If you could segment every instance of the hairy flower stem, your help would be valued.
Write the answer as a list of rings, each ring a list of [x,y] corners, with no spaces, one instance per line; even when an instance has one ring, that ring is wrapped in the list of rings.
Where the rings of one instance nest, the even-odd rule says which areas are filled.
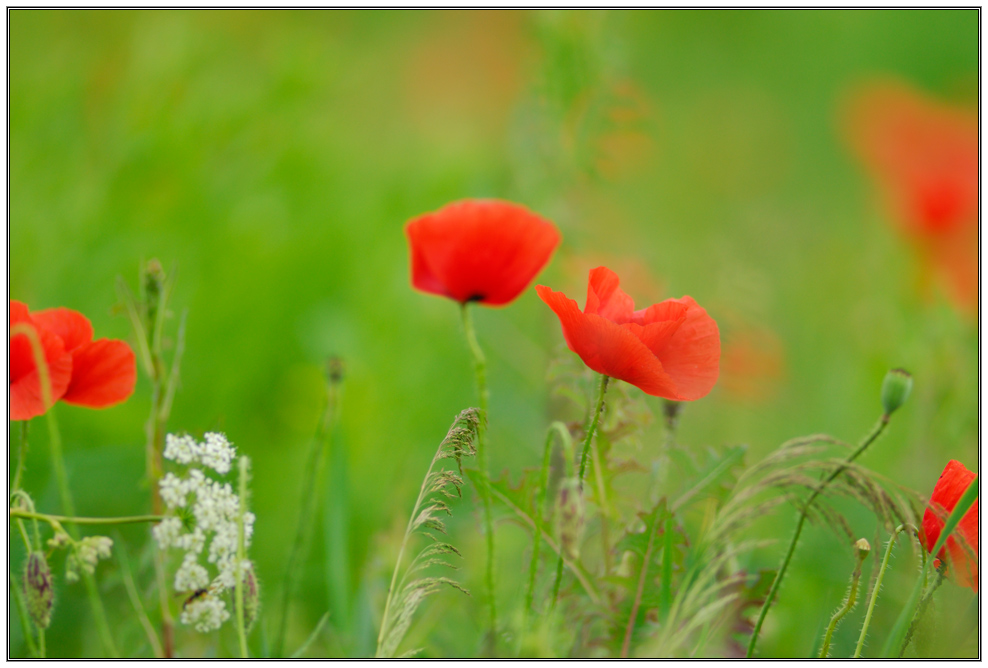
[[[609,380],[608,375],[602,374],[600,376],[594,409],[590,416],[582,451],[579,472],[579,480],[582,486],[590,447],[595,434],[604,402],[604,398]],[[557,565],[550,607],[550,611],[554,609],[558,599],[564,562],[561,549]],[[572,467],[572,453],[567,453],[567,468]]]
[[[237,548],[237,559],[235,595],[236,620],[241,658],[250,658],[246,640],[244,600],[244,584],[246,580],[244,568],[246,557],[244,520],[248,498],[247,493],[247,484],[250,462],[248,457],[242,455],[239,460],[239,504],[237,520],[238,537]]]
[[[482,500],[486,539],[486,563],[485,580],[488,596],[489,618],[488,653],[492,655],[496,654],[497,633],[496,604],[494,582],[494,565],[495,549],[490,488],[489,463],[486,440],[486,430],[488,415],[489,392],[486,379],[486,363],[484,354],[477,340],[468,302],[460,306],[466,340],[473,356],[481,417],[477,431],[477,456],[480,468],[482,483],[479,490]]]
[[[757,619],[746,653],[746,658],[753,657],[758,637],[765,618],[773,602],[793,555],[810,507],[823,490],[867,449],[878,437],[884,430],[888,423],[889,416],[884,414],[871,432],[865,438],[855,451],[850,454],[831,474],[820,483],[809,497],[801,512],[791,541]]]
[[[51,391],[51,382],[49,369],[37,331],[31,326],[24,323],[15,323],[10,330],[10,336],[25,335],[29,341],[38,375],[43,405],[48,408],[46,415],[49,432],[49,439],[52,463],[64,512],[68,515],[75,515],[75,511],[62,451],[59,428],[54,416],[54,401]],[[83,578],[99,635],[107,652],[114,658],[119,657],[116,649],[94,579],[89,573],[83,572]],[[73,528],[70,534],[73,539],[78,539],[78,532]]]
[[[273,656],[279,657],[283,656],[289,609],[297,585],[300,569],[295,564],[305,551],[305,547],[311,530],[312,520],[319,501],[319,495],[315,492],[317,480],[322,477],[330,444],[331,428],[337,418],[339,391],[342,376],[331,372],[328,377],[326,401],[326,406],[309,449],[303,482],[299,520],[287,563],[284,583],[282,589],[282,614],[275,643]]]
[[[864,643],[883,580],[886,569],[890,559],[891,554],[899,533],[908,528],[916,533],[916,528],[908,524],[902,524],[896,528],[889,540],[885,554],[872,591],[869,603],[860,633],[853,658],[859,658],[863,649]]]
[[[819,658],[828,658],[832,638],[838,624],[856,605],[858,592],[862,571],[862,565],[867,555],[867,550],[859,550],[857,557],[855,569],[852,574],[851,582],[846,597],[842,606],[832,617],[828,625],[820,652]]]
[[[23,636],[31,654],[39,658],[45,658],[43,644],[43,630],[39,635],[39,640],[42,644],[40,651],[34,640],[33,634],[31,632],[32,623],[28,615],[20,586],[16,577],[11,572],[9,575],[9,589],[15,602],[17,608]]]

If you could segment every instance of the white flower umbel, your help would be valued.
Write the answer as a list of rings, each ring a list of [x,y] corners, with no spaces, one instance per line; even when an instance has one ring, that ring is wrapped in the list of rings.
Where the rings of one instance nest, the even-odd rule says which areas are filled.
[[[182,623],[192,625],[197,631],[206,632],[214,630],[231,617],[221,594],[235,585],[251,567],[250,560],[237,561],[238,522],[241,501],[231,484],[210,478],[212,472],[222,475],[229,473],[236,456],[235,449],[223,433],[206,433],[202,443],[190,436],[167,435],[164,457],[187,468],[185,477],[169,472],[159,483],[161,497],[170,514],[153,529],[153,535],[161,549],[175,548],[184,552],[182,564],[174,576],[175,591],[188,595],[180,617]],[[244,512],[244,547],[249,547],[255,519],[254,513]],[[205,553],[205,564],[201,558]]]

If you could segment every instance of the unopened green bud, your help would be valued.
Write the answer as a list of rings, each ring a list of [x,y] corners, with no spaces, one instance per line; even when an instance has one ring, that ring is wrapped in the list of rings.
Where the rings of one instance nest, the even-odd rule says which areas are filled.
[[[859,560],[862,561],[866,558],[871,549],[870,543],[865,538],[861,538],[856,541],[855,545],[858,555]]]
[[[28,611],[32,620],[39,628],[44,629],[48,627],[50,622],[54,596],[52,582],[52,574],[43,553],[39,552],[32,552],[29,556],[25,567],[24,578],[24,590]]]
[[[579,555],[579,547],[583,532],[585,520],[585,507],[581,482],[576,478],[566,478],[560,484],[557,502],[557,511],[561,549],[568,557],[576,559]]]
[[[883,382],[881,393],[881,398],[885,417],[889,416],[906,402],[912,388],[912,377],[908,372],[902,369],[893,369],[887,373]]]
[[[257,580],[252,565],[245,569],[241,582],[244,586],[243,598],[244,612],[244,622],[245,630],[249,631],[258,616],[259,606],[259,589]],[[236,606],[236,587],[231,591],[234,607]]]

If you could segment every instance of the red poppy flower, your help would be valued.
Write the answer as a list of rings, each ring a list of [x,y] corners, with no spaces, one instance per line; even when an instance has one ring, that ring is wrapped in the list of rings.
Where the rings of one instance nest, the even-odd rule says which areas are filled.
[[[415,288],[425,292],[449,297],[459,302],[477,301],[492,306],[504,305],[514,300],[530,283],[547,262],[562,238],[552,223],[519,205],[500,200],[462,200],[448,205],[437,211],[415,218],[406,225],[406,233],[410,242],[412,282]]]
[[[692,298],[670,299],[635,312],[632,299],[620,289],[618,276],[605,266],[590,271],[586,308],[581,312],[575,301],[540,284],[536,289],[540,297],[559,317],[567,344],[594,371],[629,382],[649,394],[679,401],[697,400],[710,392],[719,375],[720,341],[717,324]]]
[[[954,578],[962,585],[978,591],[979,519],[978,500],[962,517],[955,532],[947,539],[945,547],[936,556],[940,559],[947,558]],[[924,513],[923,526],[926,548],[931,549],[938,539],[947,518],[976,475],[956,460],[950,460],[936,484],[930,500],[930,505]]]
[[[30,313],[24,303],[10,300],[10,324],[26,323],[38,334],[48,367],[51,387],[50,404],[43,401],[40,378],[28,336],[21,333],[10,337],[10,414],[12,420],[25,420],[45,413],[55,401],[62,400],[68,403],[95,408],[103,408],[122,402],[132,394],[136,383],[136,363],[134,353],[124,341],[106,339],[92,340],[93,330],[89,320],[82,314],[66,308],[56,308]]]
[[[942,103],[902,84],[886,82],[872,85],[856,94],[849,105],[848,134],[854,149],[882,191],[888,207],[907,235],[917,244],[925,263],[944,283],[952,300],[963,311],[976,314],[978,303],[978,269],[979,153],[978,119],[975,111]]]

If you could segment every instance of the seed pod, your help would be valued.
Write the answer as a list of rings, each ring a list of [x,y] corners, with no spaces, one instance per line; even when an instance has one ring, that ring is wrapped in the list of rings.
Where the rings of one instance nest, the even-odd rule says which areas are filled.
[[[902,369],[893,369],[888,372],[883,382],[881,393],[881,399],[885,416],[889,416],[900,407],[902,406],[907,399],[911,391],[913,382],[910,374],[906,371]]]
[[[24,578],[24,590],[28,611],[33,621],[39,628],[44,629],[49,627],[53,605],[53,585],[51,572],[43,553],[39,552],[32,552],[29,556],[25,567]]]
[[[557,513],[559,528],[560,545],[566,555],[571,558],[577,558],[585,521],[585,507],[581,482],[576,478],[566,478],[560,484],[557,500]]]

